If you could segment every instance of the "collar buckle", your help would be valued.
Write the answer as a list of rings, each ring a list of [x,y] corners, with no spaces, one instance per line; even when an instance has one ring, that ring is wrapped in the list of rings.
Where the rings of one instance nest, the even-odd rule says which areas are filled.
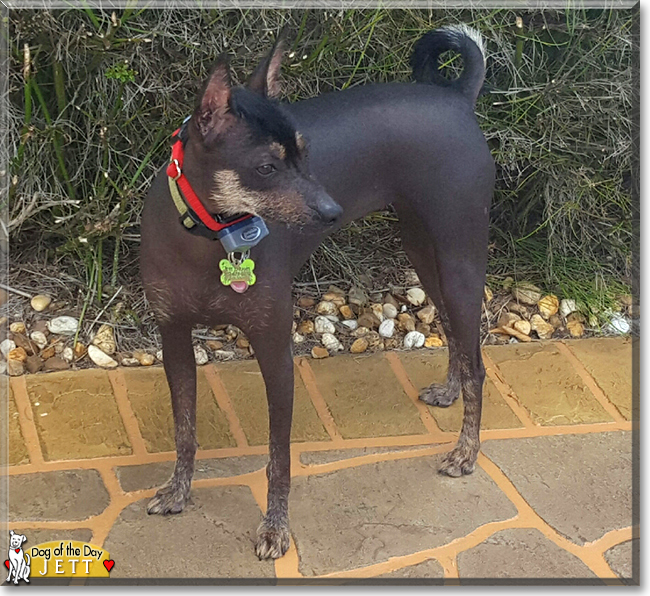
[[[167,173],[169,177],[170,177],[175,181],[176,181],[181,177],[182,173],[182,172],[181,168],[177,159],[172,159],[168,167]],[[176,167],[176,175],[174,176],[172,175],[173,173],[172,167]]]

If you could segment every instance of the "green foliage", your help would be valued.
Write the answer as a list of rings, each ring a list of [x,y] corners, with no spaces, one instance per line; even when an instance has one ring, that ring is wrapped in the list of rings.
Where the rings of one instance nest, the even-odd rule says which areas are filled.
[[[638,10],[576,10],[564,11],[486,10],[174,10],[126,9],[112,13],[88,8],[51,11],[15,10],[10,15],[11,58],[9,120],[12,146],[9,199],[9,227],[15,246],[33,247],[84,265],[87,279],[100,297],[102,278],[115,285],[128,244],[136,238],[142,200],[154,174],[168,160],[168,137],[193,108],[196,92],[218,54],[231,53],[234,81],[243,82],[283,26],[288,25],[289,46],[283,67],[285,97],[290,101],[370,82],[409,80],[408,62],[413,44],[426,30],[461,21],[482,31],[488,47],[487,84],[492,92],[478,99],[477,114],[499,168],[492,214],[492,275],[522,275],[559,291],[583,272],[593,279],[630,282],[635,204],[631,196],[638,183],[637,156],[634,149],[638,104]],[[355,277],[368,270],[364,247],[372,245],[378,226],[390,226],[391,238],[397,231],[389,216],[354,225],[328,242],[312,261],[308,274],[328,275],[343,263],[345,275]],[[454,56],[445,56],[449,70],[459,67]]]
[[[123,83],[134,82],[137,72],[129,68],[128,67],[128,62],[120,62],[113,66],[108,68],[105,73],[105,76],[110,79],[114,79],[119,81]]]

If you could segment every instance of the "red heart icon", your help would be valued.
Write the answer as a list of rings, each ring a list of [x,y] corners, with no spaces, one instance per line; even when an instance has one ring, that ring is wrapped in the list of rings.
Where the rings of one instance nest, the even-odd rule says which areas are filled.
[[[9,560],[5,560],[5,565],[9,570],[10,565],[10,561]]]
[[[107,570],[108,571],[110,572],[114,566],[115,564],[116,563],[112,560],[105,560],[104,559],[103,564]]]
[[[14,552],[19,553],[20,549],[18,548],[14,550],[16,551]]]

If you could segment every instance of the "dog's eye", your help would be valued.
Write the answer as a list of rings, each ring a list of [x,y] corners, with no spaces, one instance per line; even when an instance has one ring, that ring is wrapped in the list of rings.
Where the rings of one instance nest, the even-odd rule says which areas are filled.
[[[276,168],[271,164],[265,164],[256,168],[258,173],[263,176],[268,176],[272,174],[272,173],[276,171]]]

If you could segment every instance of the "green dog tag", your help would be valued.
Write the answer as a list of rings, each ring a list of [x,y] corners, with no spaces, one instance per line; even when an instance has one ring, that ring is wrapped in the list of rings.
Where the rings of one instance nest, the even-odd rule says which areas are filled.
[[[238,264],[234,264],[226,259],[222,259],[219,264],[222,273],[220,277],[221,283],[226,286],[230,286],[233,290],[239,293],[245,292],[249,286],[254,285],[256,281],[256,277],[253,271],[255,264],[252,259],[248,258]]]

